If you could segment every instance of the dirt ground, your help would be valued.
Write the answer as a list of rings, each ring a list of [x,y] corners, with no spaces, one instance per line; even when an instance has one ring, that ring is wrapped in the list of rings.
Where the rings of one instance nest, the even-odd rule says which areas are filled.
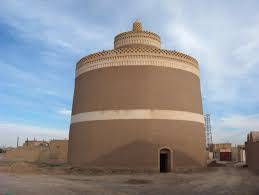
[[[0,195],[23,194],[56,194],[103,194],[107,195],[128,194],[149,194],[147,195],[185,194],[259,194],[259,176],[251,173],[245,168],[236,168],[232,166],[210,167],[203,171],[198,172],[178,173],[167,173],[163,174],[153,173],[126,173],[122,174],[114,173],[105,173],[86,170],[74,169],[66,165],[53,165],[30,163],[21,162],[17,163],[3,162],[0,161]]]

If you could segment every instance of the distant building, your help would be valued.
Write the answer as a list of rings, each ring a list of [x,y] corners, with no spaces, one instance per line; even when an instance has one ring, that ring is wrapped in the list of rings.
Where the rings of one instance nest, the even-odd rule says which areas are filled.
[[[33,139],[35,140],[28,140],[28,139],[23,143],[23,147],[35,147],[40,146],[45,147],[43,146],[47,147],[48,146],[48,142],[43,140],[40,140],[40,141]]]
[[[246,156],[246,162],[249,169],[253,171],[259,172],[259,131],[251,131],[247,136],[247,140],[245,144]]]
[[[52,140],[48,141],[30,140],[27,139],[22,146],[17,147],[12,150],[7,151],[6,156],[7,159],[13,161],[20,161],[39,162],[50,162],[61,163],[65,163],[67,162],[68,140]]]
[[[244,145],[237,145],[239,146],[231,147],[231,153],[232,153],[231,155],[232,161],[237,162],[241,162],[245,163],[246,162],[245,147]]]
[[[209,147],[210,147],[209,150],[214,153],[213,154],[214,159],[222,161],[231,161],[232,159],[231,147],[231,143],[218,143],[216,144],[210,144]]]
[[[49,161],[58,162],[67,162],[68,145],[68,140],[51,140],[49,143],[49,148],[50,152],[49,157]]]
[[[14,147],[3,147],[2,149],[6,152],[11,151],[15,149]]]
[[[92,168],[124,169],[166,171],[178,169],[206,167],[206,159],[205,134],[200,85],[199,65],[196,59],[180,52],[161,49],[161,43],[159,35],[143,30],[140,21],[135,21],[131,31],[118,34],[114,40],[114,49],[91,54],[83,58],[77,63],[71,123],[70,129],[68,158],[69,162],[75,165]]]

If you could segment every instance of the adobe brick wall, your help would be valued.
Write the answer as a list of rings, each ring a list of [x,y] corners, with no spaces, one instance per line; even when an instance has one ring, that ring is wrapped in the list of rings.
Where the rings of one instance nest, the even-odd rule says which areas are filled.
[[[245,143],[246,155],[246,162],[248,166],[249,169],[253,171],[259,172],[259,142],[251,142],[249,141]]]
[[[159,171],[159,152],[163,147],[171,150],[171,169],[206,167],[205,133],[202,106],[198,62],[193,58],[179,52],[160,49],[160,38],[156,34],[140,30],[139,24],[135,24],[137,31],[132,31],[120,34],[115,39],[115,49],[96,53],[82,58],[77,64],[71,124],[69,135],[68,160],[71,164],[88,167],[148,170]]]
[[[68,145],[68,140],[52,140],[48,143],[49,142],[44,142],[45,144],[44,146],[29,144],[30,145],[25,144],[21,147],[16,148],[15,150],[7,151],[6,155],[6,159],[12,161],[18,161],[39,162],[43,162],[62,163],[66,163],[67,161]]]

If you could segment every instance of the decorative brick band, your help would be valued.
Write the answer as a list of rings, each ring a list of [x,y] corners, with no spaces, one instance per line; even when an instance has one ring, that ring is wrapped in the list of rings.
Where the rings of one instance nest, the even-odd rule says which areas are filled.
[[[115,36],[114,40],[116,41],[116,40],[131,36],[131,37],[136,35],[139,36],[139,35],[141,36],[145,36],[156,40],[160,42],[160,36],[153,32],[145,31],[137,31],[137,32],[133,30],[133,31],[124,32],[119,34]]]
[[[140,109],[135,109],[131,110],[114,110],[94,111],[77,114],[71,116],[71,123],[75,123],[91,121],[108,120],[128,120],[133,119],[144,120],[148,119],[167,120],[172,120],[189,121],[196,122],[204,124],[204,118],[202,114],[189,112],[172,110],[160,110]]]
[[[198,68],[198,63],[196,59],[192,57],[177,51],[173,51],[161,49],[153,48],[141,48],[143,47],[135,48],[129,48],[125,47],[127,48],[121,48],[113,50],[108,50],[91,54],[87,56],[82,58],[77,64],[77,69],[78,69],[88,63],[89,63],[104,59],[111,58],[115,59],[117,57],[123,57],[127,59],[125,59],[126,61],[129,56],[134,56],[154,58],[154,57],[159,58],[174,60],[182,61],[182,62],[191,64],[196,67]]]
[[[78,69],[77,69],[76,73],[76,77],[86,72],[93,70],[107,67],[120,66],[158,66],[177,69],[187,71],[192,73],[199,77],[199,69],[191,64],[189,63],[184,62],[176,60],[171,60],[173,59],[162,57],[148,56],[134,55],[136,56],[130,55],[126,56],[120,56],[103,59],[94,61],[95,62],[86,63]]]
[[[126,47],[132,45],[142,45],[151,46],[156,48],[160,48],[160,41],[149,37],[143,36],[127,36],[129,37],[125,37],[118,39],[116,39],[114,43],[114,48],[117,49],[122,47]]]

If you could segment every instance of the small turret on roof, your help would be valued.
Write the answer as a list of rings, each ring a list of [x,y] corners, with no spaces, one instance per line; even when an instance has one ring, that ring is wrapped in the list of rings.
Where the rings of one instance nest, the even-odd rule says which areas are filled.
[[[132,31],[137,32],[142,31],[142,25],[140,21],[138,20],[136,20],[133,24],[133,26]]]

